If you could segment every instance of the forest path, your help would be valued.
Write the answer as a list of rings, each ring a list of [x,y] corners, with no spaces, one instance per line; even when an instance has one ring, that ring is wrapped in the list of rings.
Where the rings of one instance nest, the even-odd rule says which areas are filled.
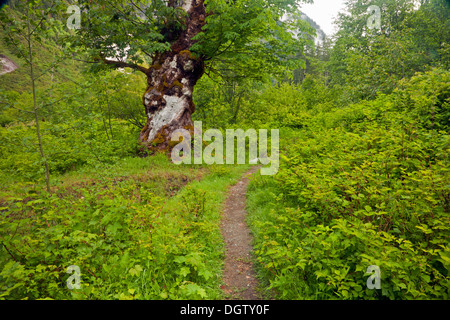
[[[257,291],[259,284],[254,271],[252,260],[252,236],[245,220],[247,215],[246,208],[246,194],[249,181],[248,177],[258,171],[261,166],[254,166],[244,174],[243,178],[230,188],[223,212],[221,227],[222,233],[225,243],[225,263],[223,277],[225,285],[221,288],[226,295],[226,299],[235,300],[243,299],[246,300],[258,300],[262,298]]]

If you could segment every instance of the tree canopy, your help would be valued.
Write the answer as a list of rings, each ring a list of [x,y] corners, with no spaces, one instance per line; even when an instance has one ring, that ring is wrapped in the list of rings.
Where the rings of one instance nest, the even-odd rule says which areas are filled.
[[[288,68],[302,66],[302,60],[291,59],[306,43],[306,31],[312,32],[306,21],[298,19],[283,19],[283,15],[298,13],[299,1],[293,0],[276,1],[268,0],[212,0],[203,2],[207,11],[198,18],[202,21],[194,21],[204,26],[194,38],[194,42],[188,50],[196,57],[205,61],[205,67],[210,70],[220,70],[223,75],[230,71],[248,76],[267,72],[282,71]],[[137,69],[151,64],[155,56],[172,49],[183,31],[190,27],[186,23],[186,5],[180,2],[159,0],[151,1],[101,1],[78,1],[82,14],[81,29],[76,30],[76,35],[69,40],[75,49],[93,61],[101,57],[113,57],[122,63],[115,66],[127,66]],[[218,65],[227,64],[228,68],[218,68]],[[93,66],[99,68],[101,64]]]

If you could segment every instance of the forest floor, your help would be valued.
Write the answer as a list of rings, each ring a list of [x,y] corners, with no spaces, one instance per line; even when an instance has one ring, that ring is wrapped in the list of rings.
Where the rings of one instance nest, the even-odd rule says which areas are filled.
[[[261,167],[255,166],[244,174],[243,178],[230,188],[223,212],[221,227],[222,233],[225,243],[225,263],[224,267],[223,280],[225,284],[222,289],[225,294],[227,299],[234,300],[257,300],[262,299],[261,295],[258,293],[259,283],[256,277],[252,260],[252,236],[245,220],[247,215],[246,208],[246,194],[249,181],[248,177],[256,172]]]

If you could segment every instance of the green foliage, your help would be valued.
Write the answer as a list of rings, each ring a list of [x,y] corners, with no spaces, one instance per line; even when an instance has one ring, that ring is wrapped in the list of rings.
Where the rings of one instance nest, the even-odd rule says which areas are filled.
[[[288,13],[298,16],[297,1],[243,0],[233,1],[213,0],[204,2],[207,14],[194,23],[205,23],[201,30],[194,34],[192,46],[183,50],[189,50],[195,58],[204,62],[206,69],[218,72],[225,77],[232,75],[240,77],[259,78],[270,72],[273,76],[282,76],[289,70],[303,65],[303,61],[295,56],[308,41],[306,34],[312,32],[311,28],[304,20],[298,19],[282,20],[283,15]],[[181,5],[160,0],[148,2],[136,1],[129,5],[124,5],[122,0],[93,2],[85,0],[77,2],[83,12],[88,12],[88,22],[83,22],[81,28],[65,38],[67,45],[78,55],[87,56],[92,62],[101,62],[101,58],[114,57],[127,63],[130,68],[140,69],[136,66],[150,66],[159,54],[172,50],[172,46],[179,38],[182,31],[186,30],[186,12]],[[102,70],[108,68],[104,63],[92,63],[92,70]]]
[[[433,70],[422,74],[418,74],[410,80],[401,82],[399,89],[403,97],[404,110],[411,113],[411,117],[421,120],[422,125],[428,129],[443,131],[448,131],[450,128],[450,77],[449,72],[439,69],[433,69]],[[412,104],[413,108],[410,107]]]
[[[275,2],[263,0],[240,0],[231,2],[220,0],[207,1],[207,11],[215,13],[207,17],[205,26],[202,33],[194,38],[199,41],[190,49],[206,58],[207,67],[214,71],[218,71],[222,76],[227,77],[231,76],[238,77],[259,78],[268,73],[272,76],[282,77],[288,69],[294,69],[304,64],[303,60],[296,56],[298,52],[302,52],[305,45],[311,41],[306,37],[314,31],[306,21],[297,18],[300,16],[295,1],[279,1]],[[282,19],[284,14],[290,15],[293,19]]]
[[[348,0],[349,15],[340,15],[338,22],[340,29],[334,42],[312,47],[310,25],[298,19],[295,1],[231,1],[207,0],[207,23],[189,51],[206,64],[206,75],[196,85],[194,120],[201,120],[205,128],[281,129],[280,167],[277,176],[258,176],[250,183],[248,203],[259,274],[280,299],[448,299],[450,258],[449,243],[450,178],[449,165],[450,95],[448,5],[442,0],[425,1],[417,11],[410,0],[371,1],[382,8],[382,30],[367,29],[368,1]],[[147,85],[145,75],[126,71],[103,72],[100,55],[126,59],[127,63],[148,66],[157,54],[169,50],[184,27],[186,14],[182,8],[167,7],[163,1],[133,1],[134,5],[122,5],[122,1],[77,1],[83,12],[82,29],[68,32],[65,27],[67,1],[12,1],[14,10],[6,9],[0,13],[0,46],[21,68],[0,78],[0,299],[222,299],[223,242],[219,226],[227,186],[238,178],[248,166],[173,165],[164,153],[144,159],[136,139],[146,119],[140,96]],[[26,34],[28,16],[32,31],[34,64],[37,104],[34,110],[26,42],[18,34]],[[81,289],[67,289],[67,268],[73,264],[81,268]],[[381,268],[381,290],[369,290],[366,284],[370,264]],[[43,164],[47,163],[52,174],[51,192],[42,192]],[[36,118],[37,110],[44,153],[37,150]],[[95,74],[83,73],[78,60],[89,60]],[[66,55],[68,49],[75,49],[75,59]],[[280,19],[288,12],[290,19]]]
[[[33,55],[36,85],[40,88],[47,88],[57,82],[69,80],[78,81],[81,63],[67,59],[62,53],[61,38],[67,34],[67,28],[65,24],[64,16],[68,6],[60,1],[55,1],[50,5],[43,4],[42,1],[28,1],[30,5],[30,14],[31,30],[34,30],[32,39],[33,43],[31,49]],[[26,33],[26,15],[27,1],[10,2],[12,9],[6,8],[0,11],[0,45],[2,52],[20,67],[13,72],[0,76],[0,89],[22,93],[29,90],[30,74],[27,50],[27,43],[24,37]]]
[[[221,297],[220,285],[223,250],[219,226],[220,209],[216,204],[223,201],[227,185],[236,180],[245,168],[230,167],[219,175],[214,173],[182,189],[182,185],[174,184],[175,189],[163,191],[168,181],[176,181],[177,176],[190,182],[202,169],[193,172],[191,167],[168,165],[169,160],[157,157],[149,161],[142,159],[140,164],[147,168],[152,165],[152,171],[138,169],[139,179],[116,176],[93,183],[81,180],[76,187],[72,185],[59,188],[52,194],[30,192],[23,196],[11,195],[1,200],[0,236],[2,246],[0,250],[0,299],[215,299]],[[70,275],[66,271],[70,265],[79,266],[81,271],[81,288],[69,290],[66,285]],[[158,176],[164,183],[153,184]],[[112,172],[122,170],[118,166],[111,168]]]
[[[69,123],[55,123],[43,122],[42,126],[44,146],[48,159],[51,172],[60,174],[76,168],[78,169],[85,164],[92,165],[112,163],[123,157],[137,153],[136,129],[122,121],[113,119],[112,124],[116,129],[114,139],[108,140],[104,130],[104,123],[98,117],[87,122],[80,120]],[[1,143],[0,154],[1,161],[0,170],[5,177],[13,175],[17,178],[35,179],[39,177],[42,166],[40,157],[36,149],[36,139],[33,123],[0,128],[0,139]]]
[[[415,2],[411,0],[368,1],[358,0],[348,1],[348,14],[340,14],[337,23],[339,27],[334,46],[332,50],[329,65],[331,73],[332,83],[343,85],[346,92],[346,102],[350,101],[354,102],[363,99],[374,99],[378,93],[391,93],[398,85],[399,80],[413,76],[415,72],[422,72],[427,70],[431,67],[448,67],[447,43],[449,38],[449,16],[450,8],[447,1],[439,0],[422,4],[418,10],[414,9]],[[381,10],[381,29],[370,30],[367,25],[370,14],[367,10],[369,5],[378,5]]]
[[[278,128],[282,127],[301,128],[310,125],[311,114],[330,110],[335,105],[339,90],[335,88],[327,88],[321,80],[307,74],[301,85],[291,85],[287,82],[274,84],[270,82],[260,82],[256,81],[227,83],[215,82],[216,78],[205,77],[200,80],[194,93],[197,110],[193,116],[195,120],[202,120],[207,126],[215,128],[235,127],[254,128]]]
[[[308,127],[298,131],[284,131],[279,172],[274,178],[260,177],[251,182],[249,203],[253,230],[256,236],[256,253],[261,266],[261,272],[282,299],[448,299],[449,279],[449,226],[450,194],[449,147],[448,122],[438,129],[438,114],[448,114],[448,71],[437,70],[425,74],[420,74],[403,84],[403,88],[390,95],[382,96],[371,102],[364,101],[346,108],[311,115]],[[373,291],[366,287],[366,268],[375,264],[381,268],[381,290]],[[443,108],[436,108],[434,122],[430,110],[434,104]]]

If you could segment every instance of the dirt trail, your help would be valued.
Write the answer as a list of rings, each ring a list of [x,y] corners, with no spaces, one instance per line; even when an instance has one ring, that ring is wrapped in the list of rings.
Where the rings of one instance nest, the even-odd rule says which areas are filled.
[[[235,300],[241,299],[248,300],[259,300],[261,298],[257,291],[259,285],[253,268],[252,259],[252,237],[245,220],[247,213],[245,209],[246,203],[246,192],[249,181],[247,177],[256,172],[261,167],[255,166],[244,174],[244,178],[230,188],[228,197],[225,203],[222,219],[221,228],[225,243],[225,262],[223,278],[225,284],[222,288],[228,299]]]

